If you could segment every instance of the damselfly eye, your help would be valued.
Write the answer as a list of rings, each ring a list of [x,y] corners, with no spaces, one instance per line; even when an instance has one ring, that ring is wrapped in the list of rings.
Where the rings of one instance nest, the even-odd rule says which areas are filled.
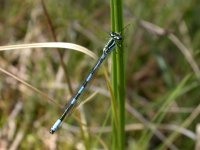
[[[118,40],[122,40],[122,37],[120,33],[115,32],[111,32],[110,35],[113,39]]]

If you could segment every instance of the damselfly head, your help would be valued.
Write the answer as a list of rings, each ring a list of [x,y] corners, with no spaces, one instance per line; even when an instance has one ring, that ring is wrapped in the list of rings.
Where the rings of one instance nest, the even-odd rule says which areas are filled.
[[[120,33],[115,32],[111,32],[110,34],[111,38],[113,38],[115,40],[121,41],[122,39],[122,37]]]

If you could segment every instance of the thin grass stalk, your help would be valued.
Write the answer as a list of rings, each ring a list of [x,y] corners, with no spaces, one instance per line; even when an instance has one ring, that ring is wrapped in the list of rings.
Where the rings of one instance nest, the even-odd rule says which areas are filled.
[[[112,148],[113,150],[117,148],[118,147],[117,144],[118,143],[117,138],[118,137],[117,130],[116,122],[117,118],[116,119],[117,115],[116,117],[117,114],[115,113],[117,109],[115,105],[113,105],[114,104],[116,103],[112,103],[112,128]],[[117,87],[116,89],[117,85],[117,70],[116,55],[114,51],[112,54],[112,84],[113,92],[115,97],[113,100],[113,101],[117,99],[114,99],[117,98]],[[114,23],[114,8],[112,7],[114,2],[113,1],[115,0],[111,0],[111,19],[112,31],[115,28]]]
[[[73,90],[71,82],[68,71],[67,67],[64,62],[64,57],[61,50],[57,49],[56,49],[60,59],[61,66],[63,69],[66,81],[67,81],[68,88],[71,96],[72,96],[74,92],[73,91]],[[44,0],[41,0],[42,6],[44,13],[47,23],[48,29],[51,34],[52,37],[55,43],[56,42],[58,41],[57,38],[53,25],[52,21],[47,10],[45,5]]]
[[[62,67],[64,72],[65,78],[66,79],[70,95],[72,96],[74,93],[71,82],[70,77],[67,75],[69,75],[67,67],[64,62],[64,55],[61,50],[57,49],[56,49],[60,59],[61,67]],[[53,29],[53,24],[48,12],[45,5],[44,0],[41,0],[42,6],[46,20],[47,20],[48,29],[50,32],[54,41],[57,42],[57,39],[54,28]],[[81,135],[82,135],[84,143],[86,150],[90,149],[89,135],[86,127],[81,124],[79,124],[80,126]],[[86,124],[87,124],[86,121],[84,114],[80,111],[78,115],[79,119]]]
[[[166,111],[169,107],[177,98],[181,96],[187,92],[188,91],[184,88],[189,89],[185,87],[187,87],[187,83],[190,77],[189,75],[185,77],[177,86],[168,96],[166,99],[164,99],[163,105],[162,105],[157,113],[153,118],[151,122],[155,122],[153,123],[158,124],[163,120],[165,115],[166,115],[167,111]],[[139,143],[140,149],[142,146],[142,149],[147,149],[149,143],[154,133],[148,129],[146,129],[143,133],[143,135],[140,140]],[[168,146],[172,144],[172,142],[170,141],[168,141],[163,144],[163,146],[169,145]]]
[[[125,148],[125,65],[124,56],[125,56],[123,47],[123,43],[121,43],[121,46],[116,48],[116,50],[112,55],[112,86],[116,102],[116,106],[112,106],[112,113],[118,113],[114,115],[113,114],[112,127],[113,131],[112,132],[112,149],[124,150]],[[111,17],[112,31],[121,33],[123,28],[123,13],[122,8],[123,10],[122,4],[122,0],[111,0]],[[117,124],[115,123],[117,120]]]

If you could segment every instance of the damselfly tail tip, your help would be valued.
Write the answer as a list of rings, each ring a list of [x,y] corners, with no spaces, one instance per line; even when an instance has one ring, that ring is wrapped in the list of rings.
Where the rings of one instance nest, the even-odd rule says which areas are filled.
[[[58,129],[61,124],[61,122],[62,122],[59,118],[54,124],[50,130],[51,135],[52,134]]]
[[[52,130],[51,128],[50,133],[53,134],[54,134],[55,130]]]

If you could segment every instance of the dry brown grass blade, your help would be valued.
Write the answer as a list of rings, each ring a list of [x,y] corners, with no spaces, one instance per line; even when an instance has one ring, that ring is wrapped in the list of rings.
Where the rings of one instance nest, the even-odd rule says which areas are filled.
[[[36,48],[65,48],[75,50],[84,53],[89,56],[93,58],[93,59],[97,59],[97,56],[92,52],[86,48],[82,46],[75,44],[71,43],[55,42],[49,42],[45,43],[41,43],[25,44],[14,45],[4,46],[0,46],[0,51],[7,51],[19,49]],[[2,68],[0,68],[0,71],[9,76],[15,79],[21,83],[34,91],[42,96],[46,98],[57,105],[61,107],[56,101],[51,98],[46,94],[38,89],[34,87],[25,81],[21,79],[15,75],[9,72]]]
[[[1,68],[0,67],[0,72],[2,72],[7,75],[13,78],[24,85],[32,90],[37,93],[49,100],[51,102],[52,102],[57,105],[61,107],[61,105],[60,105],[53,99],[48,96],[48,95],[43,92],[42,92],[38,89],[34,87],[25,81],[21,79],[15,75]]]
[[[0,51],[6,51],[19,49],[36,48],[61,48],[75,50],[83,53],[93,58],[93,59],[97,59],[97,56],[92,52],[86,48],[82,46],[72,43],[58,42],[47,42],[43,43],[39,43],[25,44],[14,45],[4,46],[0,46]]]
[[[172,33],[171,33],[164,29],[152,23],[142,20],[139,21],[140,26],[147,30],[148,31],[154,34],[161,36],[167,36],[173,44],[177,46],[177,47],[181,52],[183,54],[187,61],[190,65],[194,72],[198,80],[200,80],[200,70],[197,64],[194,59],[192,53],[191,55],[191,50],[190,50],[179,40],[177,36]]]
[[[126,110],[132,115],[142,122],[145,127],[150,129],[161,141],[165,143],[165,145],[170,149],[175,150],[178,148],[171,142],[164,142],[166,141],[166,137],[163,133],[158,130],[156,126],[143,117],[139,112],[138,114],[138,111],[131,107],[129,103],[127,101],[126,103]]]
[[[180,128],[177,128],[176,132],[174,132],[167,138],[165,142],[172,142],[176,140],[180,135],[181,134],[179,134],[183,127],[184,128],[188,128],[189,124],[190,126],[191,124],[195,119],[199,117],[200,111],[200,103],[187,118],[179,127]]]

